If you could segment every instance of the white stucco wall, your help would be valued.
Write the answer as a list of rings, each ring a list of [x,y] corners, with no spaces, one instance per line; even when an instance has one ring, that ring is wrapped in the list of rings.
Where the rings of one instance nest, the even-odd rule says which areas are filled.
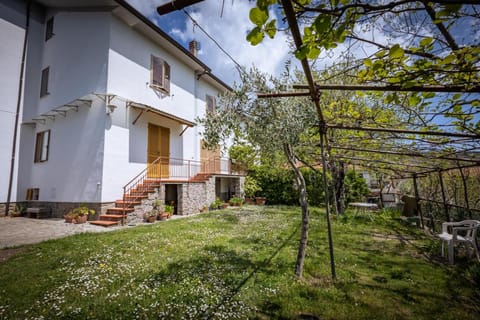
[[[201,79],[197,81],[195,72],[179,59],[167,52],[158,44],[133,29],[117,18],[113,17],[111,25],[107,91],[128,100],[144,104],[187,120],[194,122],[197,117],[205,114],[205,97],[207,93],[216,96],[217,91]],[[188,160],[200,160],[199,139],[199,127],[189,128],[180,135],[185,126],[177,122],[151,113],[143,113],[134,125],[133,122],[141,112],[134,108],[127,108],[125,100],[117,99],[112,102],[119,107],[110,115],[111,124],[107,129],[105,135],[105,158],[103,174],[104,184],[102,194],[102,202],[112,201],[121,197],[122,187],[147,166],[148,123],[170,128],[170,157]],[[167,61],[171,69],[171,75],[170,96],[162,95],[149,87],[150,75],[150,65],[151,53]]]
[[[22,53],[25,30],[22,25],[25,21],[25,16],[15,9],[19,10],[22,8],[12,8],[0,2],[0,98],[0,198],[0,202],[5,202],[7,198],[12,155],[13,138],[14,132],[18,95]],[[15,164],[14,177],[12,188],[11,201],[16,201],[16,190],[18,166],[18,160]],[[17,149],[18,151],[19,140],[17,138]]]
[[[194,71],[187,66],[181,61],[164,50],[157,44],[144,36],[116,18],[112,18],[110,44],[108,79],[108,92],[121,92],[124,97],[131,100],[143,103],[191,121],[194,119]],[[171,73],[170,95],[162,95],[149,87],[151,54],[162,58],[170,65]]]
[[[40,188],[39,201],[68,202],[98,202],[101,198],[101,192],[104,145],[104,135],[107,117],[103,101],[95,100],[91,107],[83,106],[76,111],[69,111],[66,116],[56,117],[55,121],[47,120],[45,124],[37,123],[34,134],[46,130],[50,130],[50,140],[48,161],[34,164],[32,151],[30,161],[32,169],[27,188]]]
[[[106,88],[107,65],[110,12],[82,12],[47,12],[47,19],[54,15],[54,36],[43,44],[42,68],[50,67],[48,90],[50,94],[39,99],[38,106],[38,114],[47,112],[53,108],[64,104],[91,93],[96,92],[105,92]],[[39,98],[40,87],[33,91]],[[42,74],[38,74],[39,79]]]

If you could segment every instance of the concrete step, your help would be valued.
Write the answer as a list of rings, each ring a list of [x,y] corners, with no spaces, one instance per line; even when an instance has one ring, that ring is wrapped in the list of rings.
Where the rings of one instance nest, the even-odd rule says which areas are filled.
[[[141,204],[141,201],[132,201],[116,200],[115,203],[115,207],[119,208],[123,208],[125,206],[126,208],[130,208]]]
[[[117,221],[99,220],[95,220],[93,221],[89,221],[90,224],[102,226],[107,227],[111,226],[118,225],[119,222]]]
[[[114,221],[119,221],[123,219],[127,215],[117,214],[104,214],[99,216],[99,220]]]
[[[135,209],[133,208],[111,208],[107,209],[107,214],[113,214],[111,215],[120,214],[124,214],[135,211]]]

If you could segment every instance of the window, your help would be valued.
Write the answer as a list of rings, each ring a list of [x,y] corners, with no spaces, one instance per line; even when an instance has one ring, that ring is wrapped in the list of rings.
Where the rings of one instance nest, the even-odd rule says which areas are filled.
[[[44,162],[48,160],[49,146],[50,134],[50,130],[48,130],[37,133],[36,140],[35,151],[35,155],[34,162]]]
[[[170,91],[170,67],[167,62],[160,58],[152,55],[151,58],[151,77],[150,86],[155,89],[157,89],[166,94],[169,95]]]
[[[49,94],[48,89],[49,71],[49,67],[46,68],[42,70],[41,81],[40,97],[42,97]]]
[[[216,106],[216,101],[215,97],[210,95],[206,95],[206,107],[207,113],[211,113],[215,112]]]
[[[29,188],[28,190],[27,188],[26,200],[39,200],[39,188]]]
[[[53,32],[53,27],[54,19],[52,16],[46,23],[45,40],[46,41],[53,37],[54,33]]]

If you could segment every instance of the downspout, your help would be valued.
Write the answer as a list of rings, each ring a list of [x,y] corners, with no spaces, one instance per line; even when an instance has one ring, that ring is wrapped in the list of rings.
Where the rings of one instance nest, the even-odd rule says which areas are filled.
[[[26,8],[26,19],[24,40],[23,47],[21,63],[19,82],[17,102],[13,139],[12,149],[12,153],[10,169],[8,191],[7,198],[5,215],[8,216],[9,212],[13,180],[13,176],[16,157],[16,146],[18,130],[18,124],[23,92],[24,73],[26,56],[28,37],[29,28],[30,20],[30,16],[31,0],[28,0]]]

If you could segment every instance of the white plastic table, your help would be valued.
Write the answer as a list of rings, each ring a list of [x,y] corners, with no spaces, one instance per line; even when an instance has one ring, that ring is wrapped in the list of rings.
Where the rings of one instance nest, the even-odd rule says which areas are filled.
[[[373,210],[378,209],[378,205],[373,203],[372,203],[353,202],[355,203],[349,203],[349,207],[350,206],[355,208],[354,215],[355,218],[358,214],[360,214],[365,217],[366,216],[368,216],[373,222],[374,218],[370,213],[372,209]]]

